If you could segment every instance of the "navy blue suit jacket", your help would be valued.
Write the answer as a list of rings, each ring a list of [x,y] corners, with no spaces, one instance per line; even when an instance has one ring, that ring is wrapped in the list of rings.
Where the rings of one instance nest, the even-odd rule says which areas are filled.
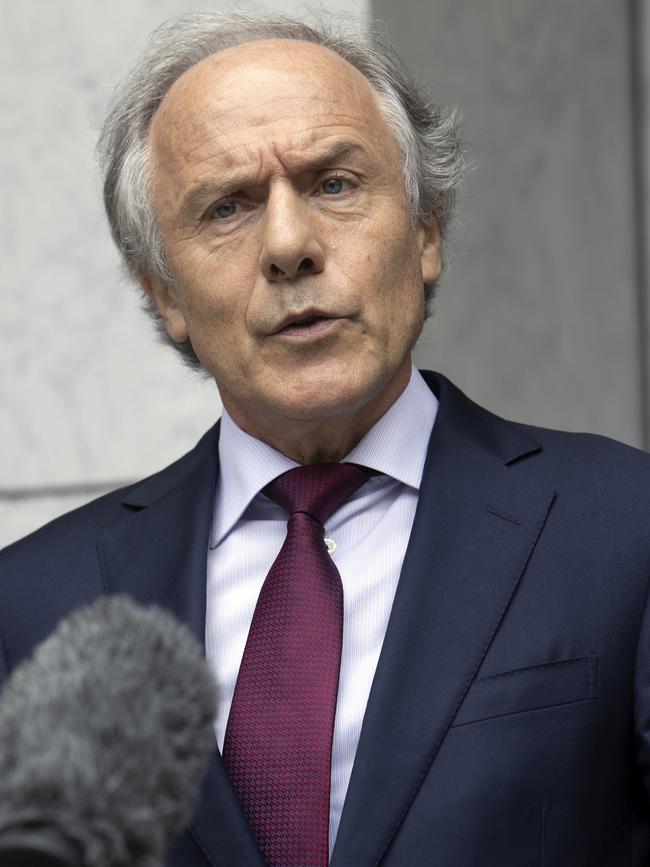
[[[431,440],[413,530],[365,717],[331,867],[633,867],[650,864],[650,623],[646,598],[650,568],[650,457],[600,437],[552,432],[505,421],[474,405],[442,376],[426,374],[441,403]],[[207,547],[218,467],[216,426],[183,459],[139,484],[111,494],[61,518],[0,554],[0,664],[5,676],[71,610],[105,593],[126,592],[142,603],[163,604],[204,638]],[[193,819],[168,862],[175,867],[261,867],[262,861],[215,750]]]

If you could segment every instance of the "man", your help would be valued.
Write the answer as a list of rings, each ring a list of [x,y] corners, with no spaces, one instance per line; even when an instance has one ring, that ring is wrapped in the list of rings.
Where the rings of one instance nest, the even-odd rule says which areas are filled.
[[[128,592],[140,601],[162,603],[191,625],[202,640],[219,685],[215,753],[193,821],[168,862],[179,867],[254,865],[361,867],[373,865],[624,867],[650,864],[650,622],[645,613],[650,557],[646,512],[650,490],[650,462],[646,455],[597,437],[550,432],[504,421],[473,404],[441,376],[414,372],[409,356],[425,317],[425,298],[442,270],[442,245],[461,159],[453,121],[424,103],[399,65],[381,46],[324,36],[299,24],[208,15],[188,17],[165,32],[119,92],[102,139],[107,166],[106,199],[115,239],[173,343],[214,377],[224,404],[223,420],[186,457],[154,476],[72,513],[6,550],[0,559],[0,631],[7,674],[65,613],[103,593]]]

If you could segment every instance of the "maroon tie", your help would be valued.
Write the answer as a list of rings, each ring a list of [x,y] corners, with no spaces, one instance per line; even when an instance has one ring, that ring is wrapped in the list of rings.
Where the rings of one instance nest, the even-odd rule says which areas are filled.
[[[232,782],[269,867],[327,867],[328,843],[331,753],[340,664],[343,623],[343,593],[340,575],[329,555],[324,540],[324,523],[346,498],[368,480],[369,474],[355,465],[334,463],[302,466],[284,473],[265,488],[265,493],[289,513],[286,539],[264,582],[256,606],[238,676],[224,740],[223,757]]]

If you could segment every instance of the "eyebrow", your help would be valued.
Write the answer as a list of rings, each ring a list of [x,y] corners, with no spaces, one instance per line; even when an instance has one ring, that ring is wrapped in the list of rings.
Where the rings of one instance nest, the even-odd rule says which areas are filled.
[[[186,216],[192,213],[206,202],[223,195],[226,191],[244,188],[250,184],[250,173],[235,173],[229,174],[225,173],[219,181],[211,180],[201,182],[190,189],[183,198],[179,210],[180,216]],[[367,151],[359,144],[341,142],[311,156],[306,156],[290,174],[298,174],[305,171],[316,171],[324,169],[338,161],[367,155]]]

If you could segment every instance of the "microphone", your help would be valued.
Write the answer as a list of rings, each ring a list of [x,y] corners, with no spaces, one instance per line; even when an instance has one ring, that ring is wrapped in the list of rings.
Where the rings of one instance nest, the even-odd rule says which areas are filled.
[[[0,695],[0,867],[160,867],[171,843],[189,821],[201,780],[216,744],[213,726],[217,690],[198,643],[184,626],[159,608],[142,608],[124,596],[106,597],[70,615],[13,673]]]

